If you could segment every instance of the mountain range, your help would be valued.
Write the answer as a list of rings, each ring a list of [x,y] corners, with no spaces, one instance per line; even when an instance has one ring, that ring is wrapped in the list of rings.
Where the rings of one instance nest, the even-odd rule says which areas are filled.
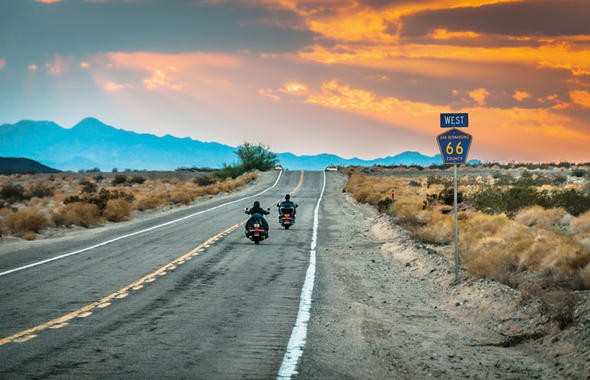
[[[203,142],[188,138],[179,138],[168,135],[162,137],[122,130],[109,126],[94,118],[86,118],[70,129],[62,127],[53,122],[24,120],[17,123],[0,125],[0,155],[4,157],[24,157],[38,161],[44,165],[66,171],[74,171],[97,168],[103,171],[132,169],[143,170],[172,170],[182,167],[218,168],[236,162],[235,147],[213,142]],[[327,166],[334,165],[348,166],[395,165],[413,165],[426,166],[442,163],[440,155],[429,157],[416,152],[405,152],[397,155],[371,160],[364,160],[357,158],[347,159],[330,154],[300,156],[290,153],[277,153],[278,158],[283,167],[294,170],[321,170]]]

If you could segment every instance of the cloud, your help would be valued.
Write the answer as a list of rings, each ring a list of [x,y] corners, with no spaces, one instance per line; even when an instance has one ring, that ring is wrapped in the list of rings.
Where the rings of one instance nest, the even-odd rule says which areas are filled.
[[[482,159],[499,160],[506,159],[535,161],[558,160],[568,160],[583,161],[587,160],[587,147],[590,143],[590,137],[586,132],[586,122],[557,112],[551,108],[528,109],[522,108],[503,109],[479,106],[456,109],[392,97],[379,98],[373,91],[357,89],[334,80],[322,84],[320,91],[310,95],[305,102],[361,115],[369,119],[382,121],[388,124],[432,135],[434,145],[434,136],[438,131],[439,114],[446,112],[466,112],[470,114],[470,125],[469,132],[475,136],[472,152]],[[477,94],[486,94],[485,89],[477,89]],[[529,142],[524,147],[522,141]]]
[[[91,67],[91,63],[86,61],[82,61],[81,63],[80,61],[79,67],[83,69],[87,69]]]
[[[0,59],[0,70],[2,70],[6,65],[6,61],[2,59]]]
[[[271,99],[277,101],[278,101],[282,98],[278,95],[277,96],[276,90],[274,90],[269,88],[265,88],[263,89],[259,89],[258,92],[260,95]]]
[[[578,105],[584,108],[590,108],[590,92],[582,90],[573,90],[575,91],[570,91],[570,96],[572,101]]]
[[[420,11],[404,15],[402,21],[404,26],[401,34],[405,37],[426,36],[434,30],[440,28],[459,32],[470,31],[482,34],[490,34],[514,36],[554,36],[585,35],[590,34],[586,16],[590,13],[590,3],[583,0],[524,0],[492,3],[480,6],[473,4]]]
[[[227,86],[228,82],[223,79],[215,79],[216,75],[208,75],[207,72],[237,67],[240,63],[239,59],[231,55],[202,53],[168,54],[163,54],[144,52],[125,53],[120,52],[116,53],[109,53],[101,57],[103,66],[108,67],[108,71],[101,70],[101,74],[117,76],[117,72],[131,70],[143,74],[143,78],[134,87],[141,85],[146,89],[152,91],[167,90],[192,92],[191,88],[209,86]]]
[[[481,106],[485,106],[486,104],[486,99],[490,94],[488,90],[484,88],[480,88],[472,90],[468,93],[469,97],[474,100],[477,104]]]
[[[27,66],[27,70],[30,72],[36,72],[38,70],[38,66],[35,64],[31,64]]]
[[[54,58],[54,62],[46,63],[45,65],[47,73],[53,75],[59,75],[63,73],[67,70],[69,66],[67,62],[60,56],[55,54]]]
[[[109,81],[110,82],[105,83],[103,87],[106,91],[111,92],[115,92],[120,91],[124,89],[130,89],[134,88],[134,86],[129,84],[120,83]]]
[[[143,82],[147,89],[151,90],[164,89],[168,89],[172,90],[179,91],[183,89],[183,85],[179,83],[175,83],[170,80],[165,72],[159,69],[155,69],[151,77],[144,79]]]
[[[531,98],[531,94],[525,91],[515,90],[513,96],[513,97],[516,101],[520,102],[526,99]]]
[[[64,1],[62,0],[35,0],[35,2],[47,4],[53,4],[58,3]]]
[[[462,39],[475,39],[481,37],[481,35],[477,33],[468,31],[454,32],[443,28],[439,28],[430,33],[429,37],[436,40]]]

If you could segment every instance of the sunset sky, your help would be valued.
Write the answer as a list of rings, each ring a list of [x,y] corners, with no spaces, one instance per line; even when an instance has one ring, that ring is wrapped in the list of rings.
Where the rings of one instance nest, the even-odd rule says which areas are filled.
[[[590,161],[590,0],[362,0],[86,0],[2,0],[0,4],[0,124],[23,120],[50,120],[69,128],[89,115],[120,129],[220,142],[236,146],[246,141],[268,144],[273,151],[300,154],[334,153],[344,157],[377,158],[410,150],[432,155],[439,152],[434,138],[440,133],[439,114],[443,112],[469,112],[470,122],[467,132],[474,136],[469,158],[487,161]]]

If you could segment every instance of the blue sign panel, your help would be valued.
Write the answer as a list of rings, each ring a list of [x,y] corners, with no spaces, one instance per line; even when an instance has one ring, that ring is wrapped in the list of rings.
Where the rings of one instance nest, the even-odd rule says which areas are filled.
[[[466,163],[472,139],[471,135],[456,129],[451,129],[437,136],[437,140],[443,160],[444,164],[461,164]]]
[[[440,124],[441,128],[449,128],[464,127],[468,127],[469,122],[468,119],[468,113],[440,113]]]

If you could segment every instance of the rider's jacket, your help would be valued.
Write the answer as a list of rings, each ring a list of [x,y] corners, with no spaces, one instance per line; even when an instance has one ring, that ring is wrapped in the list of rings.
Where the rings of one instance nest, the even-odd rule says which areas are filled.
[[[269,214],[269,211],[262,209],[264,208],[258,207],[253,207],[247,211],[247,214],[252,215],[257,213],[263,215]]]
[[[293,210],[292,212],[294,216],[295,212],[295,205],[293,202],[284,200],[286,201],[281,202],[278,207],[279,207],[279,211],[284,208],[290,208]]]

